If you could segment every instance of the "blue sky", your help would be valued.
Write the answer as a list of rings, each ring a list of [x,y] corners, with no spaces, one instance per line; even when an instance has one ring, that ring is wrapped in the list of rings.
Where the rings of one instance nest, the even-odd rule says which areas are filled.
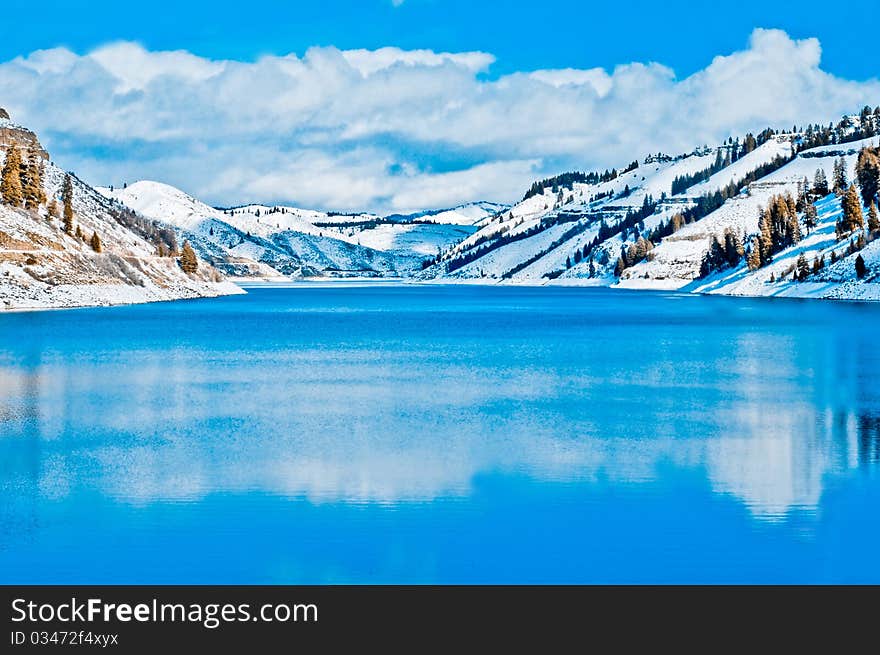
[[[89,0],[88,6],[67,0],[43,0],[38,28],[6,32],[0,44],[0,61],[41,48],[66,45],[80,53],[111,40],[135,40],[152,49],[185,49],[207,57],[251,60],[263,54],[303,53],[311,45],[331,45],[344,49],[390,46],[454,51],[479,49],[497,55],[496,73],[539,68],[612,66],[633,61],[659,61],[685,76],[707,65],[715,55],[739,49],[755,27],[784,28],[794,38],[817,37],[824,45],[824,70],[855,80],[877,76],[874,40],[852,32],[859,11],[837,11],[828,2],[776,2],[741,0],[727,7],[717,2],[688,2],[683,0],[608,2],[583,2],[564,0],[481,2],[474,0],[404,0],[398,7],[390,0],[324,0],[317,2],[251,0],[247,2],[156,0],[146,3],[120,3],[113,0]],[[31,11],[32,3],[21,0],[6,0],[13,10]]]
[[[479,3],[456,0],[326,0],[322,2],[183,2],[119,3],[97,0],[84,4],[44,0],[39,20],[0,39],[0,104],[39,133],[58,162],[98,185],[148,178],[166,181],[218,205],[248,201],[291,202],[323,209],[405,211],[479,199],[513,201],[533,179],[565,170],[612,167],[659,150],[680,152],[750,130],[813,121],[826,122],[880,100],[873,45],[851,12],[832,11],[826,3],[771,3],[740,0],[734,8],[719,12],[717,3],[658,2],[588,3],[557,0]],[[31,12],[28,2],[6,0],[6,12]]]

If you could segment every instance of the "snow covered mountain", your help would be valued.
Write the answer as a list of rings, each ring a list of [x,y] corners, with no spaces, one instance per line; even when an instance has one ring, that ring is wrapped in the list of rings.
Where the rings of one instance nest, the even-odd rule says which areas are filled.
[[[221,209],[211,207],[174,187],[154,181],[141,181],[120,189],[100,189],[105,196],[145,216],[174,225],[180,240],[187,239],[201,256],[229,275],[244,277],[380,276],[387,277],[406,276],[422,269],[424,263],[477,230],[474,224],[507,207],[488,203],[476,203],[451,209],[406,216],[379,217],[373,214],[336,214],[277,205],[271,206],[257,204]]]
[[[865,178],[862,160],[880,162],[880,111],[867,109],[834,124],[752,134],[675,156],[656,153],[617,170],[566,173],[534,183],[521,201],[512,206],[482,202],[406,215],[344,214],[257,204],[215,209],[172,186],[144,180],[120,189],[93,189],[52,165],[35,135],[0,115],[0,148],[13,144],[31,160],[44,159],[42,183],[46,198],[38,207],[0,206],[0,281],[6,306],[67,305],[143,301],[229,292],[216,270],[237,277],[402,277],[416,281],[594,285],[730,294],[880,299],[880,223],[868,207],[878,199],[865,187],[880,186],[880,163]],[[66,179],[72,180],[71,203],[80,232],[65,229],[57,207]],[[178,262],[178,245],[187,242],[206,263],[196,273],[185,274]],[[99,234],[106,247],[95,249],[85,235]]]
[[[167,243],[170,232],[161,225],[138,217],[114,204],[90,187],[53,164],[34,133],[11,121],[5,112],[0,112],[0,161],[3,167],[2,202],[0,206],[0,309],[19,309],[121,304],[213,296],[242,292],[236,286],[223,280],[219,272],[202,262],[196,262],[196,270],[189,273],[183,271],[176,257],[158,256],[157,245],[165,240],[170,253],[176,244]],[[32,204],[16,199],[21,187],[34,180]],[[69,229],[65,229],[63,190],[68,179],[70,184],[69,201]],[[21,167],[7,166],[7,155],[14,150],[23,160]]]
[[[783,295],[861,298],[880,296],[880,286],[873,281],[880,272],[880,246],[872,240],[880,234],[870,229],[839,240],[835,229],[842,212],[840,196],[815,188],[817,170],[832,188],[837,166],[841,166],[846,186],[855,179],[856,160],[864,147],[878,146],[880,111],[866,109],[859,115],[846,117],[837,125],[779,132],[769,130],[680,156],[652,155],[619,171],[567,174],[535,183],[519,204],[482,222],[478,231],[442,253],[418,278],[441,281],[495,281],[501,283],[598,285],[752,295]],[[798,201],[797,220],[805,237],[775,252],[770,262],[750,270],[746,261],[764,209],[786,193]],[[737,261],[707,270],[706,260],[714,241],[724,241],[726,232],[741,246]],[[793,271],[801,253],[812,267],[809,276]],[[806,227],[806,203],[815,206],[818,225]],[[868,274],[856,275],[855,260],[861,255]],[[819,270],[819,260],[829,261],[833,251],[836,264]]]

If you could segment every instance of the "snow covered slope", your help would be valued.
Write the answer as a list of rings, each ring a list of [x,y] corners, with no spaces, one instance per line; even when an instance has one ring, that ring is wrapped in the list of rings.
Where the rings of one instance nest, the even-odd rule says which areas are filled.
[[[751,272],[742,260],[739,266],[703,279],[703,262],[715,238],[721,239],[728,229],[745,245],[758,230],[759,217],[773,196],[788,194],[797,197],[800,185],[813,182],[819,169],[832,185],[835,165],[842,160],[848,181],[855,180],[855,165],[862,147],[878,147],[880,110],[844,118],[836,127],[813,126],[801,132],[765,132],[711,148],[703,147],[686,156],[653,155],[619,173],[592,174],[571,173],[535,184],[522,202],[481,222],[479,231],[444,251],[434,264],[416,276],[420,279],[450,281],[480,280],[527,284],[613,285],[629,288],[680,289],[697,292],[760,295],[793,295],[860,298],[873,296],[876,242],[865,232],[866,247],[862,253],[869,272],[863,279],[855,280],[854,259],[835,238],[834,225],[840,214],[840,200],[833,196],[817,201],[820,225],[791,251],[777,253],[772,264]],[[833,249],[841,261],[804,281],[792,280],[791,267],[803,251],[805,257],[828,258]],[[797,220],[804,222],[802,208]],[[817,142],[829,145],[807,147]]]
[[[674,178],[703,171],[715,161],[718,150],[708,150],[677,158],[649,158],[637,168],[604,182],[590,184],[575,182],[570,187],[546,188],[503,212],[483,221],[479,231],[443,253],[441,261],[422,275],[429,279],[463,279],[486,278],[526,282],[543,282],[550,276],[565,271],[566,260],[570,260],[597,237],[603,225],[613,226],[648,202],[664,199],[665,206],[644,223],[649,230],[669,215],[680,204],[689,202],[686,197],[667,199]],[[593,264],[594,271],[612,266],[619,248],[609,241],[600,257]],[[579,277],[589,277],[588,268],[578,269]]]
[[[471,224],[486,217],[496,206],[489,203],[481,203],[439,212],[427,212],[410,217],[380,217],[373,214],[335,214],[284,206],[248,205],[225,209],[216,209],[169,185],[151,181],[141,181],[121,189],[100,189],[106,196],[146,216],[172,224],[177,228],[181,239],[188,239],[202,256],[229,275],[266,277],[285,276],[396,276],[407,275],[422,268],[422,263],[477,230]]]
[[[385,217],[387,221],[407,223],[426,223],[464,225],[471,226],[509,209],[508,205],[489,202],[474,202],[447,209],[425,211],[413,214],[403,215],[392,215]]]
[[[626,270],[620,280],[620,286],[632,288],[658,287],[667,289],[684,287],[699,277],[701,263],[713,237],[723,235],[725,229],[731,229],[745,241],[758,230],[759,211],[766,206],[773,195],[789,192],[796,196],[799,181],[806,179],[812,181],[817,170],[822,169],[829,180],[833,179],[833,167],[839,156],[844,155],[848,179],[853,180],[858,152],[865,145],[877,145],[877,138],[831,147],[826,146],[801,152],[795,159],[781,168],[750,184],[743,193],[727,201],[724,205],[701,220],[685,226],[674,234],[667,237],[653,250],[651,260],[640,263]],[[764,292],[764,286],[729,287],[730,293],[740,293],[746,288]],[[762,279],[766,271],[762,270],[754,279]],[[835,225],[831,223],[831,233],[833,237]]]
[[[0,309],[27,309],[122,304],[214,296],[242,292],[237,286],[223,280],[221,275],[202,261],[194,274],[184,273],[174,257],[158,257],[156,244],[150,235],[160,235],[161,227],[147,221],[135,221],[130,214],[122,211],[89,186],[72,176],[74,222],[86,239],[65,233],[61,220],[49,214],[47,202],[32,210],[0,203]],[[33,144],[33,134],[5,119],[0,119],[0,160],[5,161],[7,147],[26,148]],[[66,173],[48,161],[43,160],[43,186],[48,202],[60,198]],[[96,252],[86,241],[98,233],[101,243],[101,252]]]

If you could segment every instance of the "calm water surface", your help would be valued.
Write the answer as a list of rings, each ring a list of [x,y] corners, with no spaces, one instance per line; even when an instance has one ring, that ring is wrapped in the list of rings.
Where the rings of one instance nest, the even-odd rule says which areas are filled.
[[[203,583],[880,582],[880,306],[829,302],[714,298],[586,289],[382,286],[259,287],[243,297],[120,308],[0,315],[0,582]]]

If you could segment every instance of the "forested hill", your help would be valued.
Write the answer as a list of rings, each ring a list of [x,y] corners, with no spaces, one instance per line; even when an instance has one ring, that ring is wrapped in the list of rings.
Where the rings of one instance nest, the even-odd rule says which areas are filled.
[[[655,153],[621,167],[592,172],[571,172],[533,183],[518,204],[488,221],[476,233],[440,254],[420,275],[423,280],[482,280],[512,283],[617,285],[625,287],[679,289],[733,294],[850,297],[880,297],[873,284],[880,273],[880,225],[873,224],[877,201],[880,108],[866,108],[833,124],[804,126],[729,137],[723,143],[676,155]]]

